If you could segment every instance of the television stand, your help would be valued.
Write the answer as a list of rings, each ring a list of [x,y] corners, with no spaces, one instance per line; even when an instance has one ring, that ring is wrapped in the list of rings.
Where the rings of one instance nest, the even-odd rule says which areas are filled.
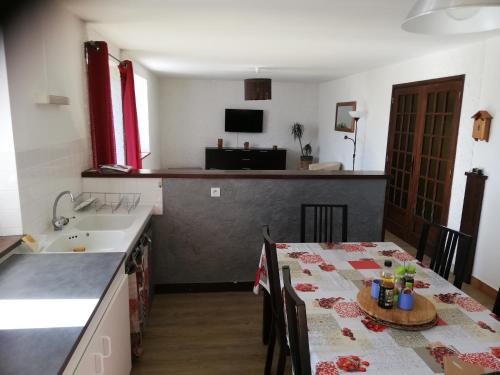
[[[243,148],[227,148],[207,147],[205,150],[205,169],[236,170],[286,170],[286,149],[258,148],[245,149]]]

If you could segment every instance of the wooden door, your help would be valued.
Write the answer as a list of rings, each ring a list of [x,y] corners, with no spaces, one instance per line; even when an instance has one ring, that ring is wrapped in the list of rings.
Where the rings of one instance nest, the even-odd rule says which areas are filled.
[[[390,176],[387,193],[386,220],[386,228],[411,244],[417,245],[423,220],[446,225],[447,224],[461,104],[464,76],[460,76],[394,86],[391,113],[386,163],[386,171]]]

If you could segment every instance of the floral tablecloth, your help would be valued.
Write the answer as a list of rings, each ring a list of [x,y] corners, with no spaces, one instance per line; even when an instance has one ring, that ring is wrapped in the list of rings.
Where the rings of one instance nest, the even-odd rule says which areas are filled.
[[[290,266],[292,282],[298,294],[306,302],[312,372],[317,375],[343,374],[341,357],[356,356],[366,364],[362,366],[370,374],[413,374],[417,375],[443,373],[443,357],[450,354],[457,355],[462,361],[477,364],[491,371],[500,371],[500,318],[432,271],[424,267],[411,256],[392,242],[377,243],[335,243],[331,244],[303,243],[277,244],[277,253],[280,271],[284,265]],[[437,326],[424,331],[412,332],[383,327],[370,320],[360,310],[355,298],[360,289],[370,284],[372,279],[378,278],[385,259],[392,259],[394,267],[409,262],[417,264],[415,291],[427,298],[436,306],[439,318]],[[263,248],[256,279],[255,293],[262,287],[268,290],[265,253]]]

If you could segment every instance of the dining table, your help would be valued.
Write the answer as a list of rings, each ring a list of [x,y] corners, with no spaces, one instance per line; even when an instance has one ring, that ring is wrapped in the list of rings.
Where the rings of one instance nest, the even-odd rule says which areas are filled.
[[[417,260],[411,255],[392,242],[352,242],[348,243],[276,243],[276,250],[280,273],[281,286],[283,286],[281,275],[283,265],[290,268],[292,285],[298,295],[305,302],[312,375],[334,375],[346,373],[346,359],[358,361],[361,365],[359,370],[371,374],[412,374],[419,375],[444,373],[445,356],[453,356],[460,361],[481,367],[487,372],[500,371],[500,318],[485,307]],[[362,289],[370,286],[372,280],[378,279],[387,259],[392,260],[392,268],[415,264],[414,292],[420,294],[435,306],[438,318],[435,325],[424,330],[409,331],[385,326],[364,313],[357,301],[357,295]],[[258,268],[253,292],[269,291],[265,253],[263,247]]]

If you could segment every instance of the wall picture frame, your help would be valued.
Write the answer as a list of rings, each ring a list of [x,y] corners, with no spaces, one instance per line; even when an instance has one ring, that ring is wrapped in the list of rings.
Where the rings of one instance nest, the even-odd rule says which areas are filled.
[[[356,101],[349,101],[347,102],[338,102],[336,105],[335,126],[335,130],[345,132],[354,132],[355,122],[353,118],[349,114],[350,111],[356,111]]]

